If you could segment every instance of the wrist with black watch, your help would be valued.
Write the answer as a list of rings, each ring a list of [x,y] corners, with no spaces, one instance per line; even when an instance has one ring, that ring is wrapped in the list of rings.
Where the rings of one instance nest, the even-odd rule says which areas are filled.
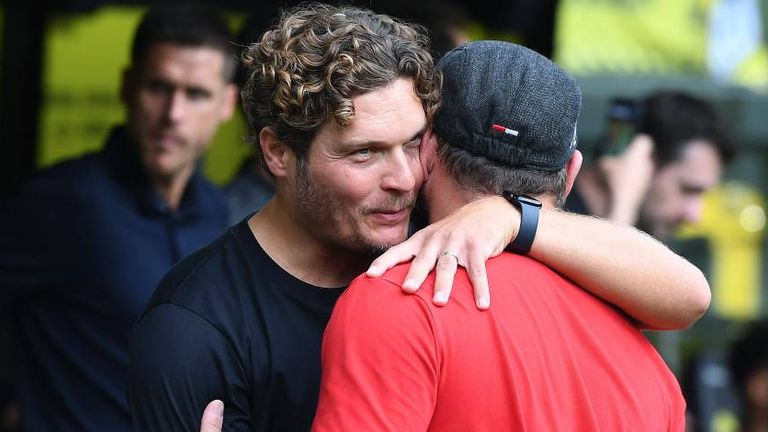
[[[514,240],[507,246],[505,250],[518,254],[527,254],[530,250],[536,234],[538,223],[540,210],[542,206],[541,202],[531,197],[524,195],[516,194],[510,191],[504,191],[502,195],[508,201],[520,209],[521,215],[520,227]]]

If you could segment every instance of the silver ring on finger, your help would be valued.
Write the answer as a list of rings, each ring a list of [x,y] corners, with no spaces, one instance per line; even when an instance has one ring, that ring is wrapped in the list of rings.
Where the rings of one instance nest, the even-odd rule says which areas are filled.
[[[453,252],[447,250],[442,252],[441,256],[449,256],[453,257],[456,261],[457,265],[461,265],[459,263],[459,258],[457,254]]]

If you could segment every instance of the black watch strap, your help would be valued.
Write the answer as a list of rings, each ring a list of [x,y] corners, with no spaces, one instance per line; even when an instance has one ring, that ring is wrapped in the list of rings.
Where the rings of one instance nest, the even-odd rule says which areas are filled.
[[[521,212],[521,220],[519,229],[516,237],[506,248],[507,251],[519,254],[527,254],[530,250],[536,234],[541,206],[541,203],[537,200],[528,196],[516,194],[506,190],[503,195],[509,202],[519,207]]]

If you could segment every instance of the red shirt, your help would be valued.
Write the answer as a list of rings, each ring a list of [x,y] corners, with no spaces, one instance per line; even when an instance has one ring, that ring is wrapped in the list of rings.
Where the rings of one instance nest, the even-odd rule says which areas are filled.
[[[469,280],[463,268],[457,276],[449,303],[443,308],[432,305],[434,274],[415,295],[403,294],[399,287],[409,267],[403,264],[380,278],[358,277],[338,301],[325,334],[322,353],[323,366],[320,400],[312,431],[525,431],[684,431],[685,403],[675,377],[643,334],[622,313],[561,277],[549,268],[529,258],[505,253],[487,263],[492,299],[491,310],[483,312],[476,310]]]

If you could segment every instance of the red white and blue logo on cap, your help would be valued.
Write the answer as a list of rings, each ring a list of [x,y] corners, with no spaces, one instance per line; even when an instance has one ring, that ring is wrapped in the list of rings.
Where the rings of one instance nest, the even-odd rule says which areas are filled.
[[[506,134],[506,135],[517,136],[519,135],[519,131],[515,130],[496,124],[491,125],[492,130],[493,130]]]

